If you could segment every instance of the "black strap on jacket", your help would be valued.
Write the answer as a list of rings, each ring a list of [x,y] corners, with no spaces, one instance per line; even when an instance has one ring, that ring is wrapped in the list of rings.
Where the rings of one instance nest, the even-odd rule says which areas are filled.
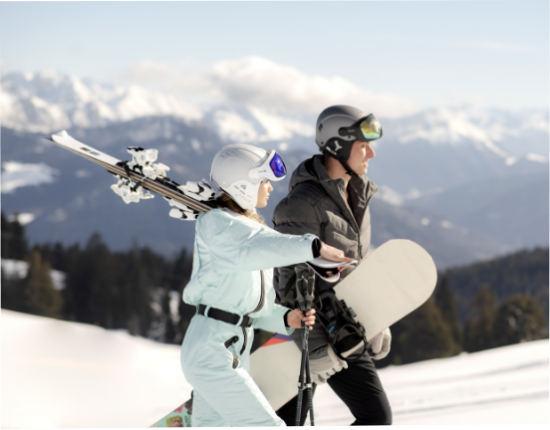
[[[237,325],[241,327],[251,327],[254,319],[246,315],[242,316],[242,320],[239,325],[241,318],[239,315],[219,309],[210,307],[206,313],[207,306],[203,304],[199,304],[197,308],[197,313],[204,316],[233,325]]]

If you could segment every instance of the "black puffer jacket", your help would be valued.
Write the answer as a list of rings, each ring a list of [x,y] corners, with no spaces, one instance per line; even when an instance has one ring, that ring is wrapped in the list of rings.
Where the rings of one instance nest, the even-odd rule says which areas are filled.
[[[343,179],[331,179],[323,164],[325,156],[317,155],[300,164],[291,177],[288,196],[277,205],[272,220],[276,230],[282,233],[298,235],[309,233],[314,234],[327,244],[343,251],[346,256],[360,261],[366,257],[370,246],[371,230],[368,204],[378,188],[374,183],[364,176],[353,176],[348,185],[349,207],[345,200],[345,183]],[[289,279],[294,273],[294,267],[275,268],[274,277],[274,285],[280,300],[284,301],[284,289]],[[312,352],[328,343],[322,327],[316,324],[309,336],[309,347]],[[319,293],[336,285],[327,283],[317,277],[315,290]],[[341,280],[355,269],[356,264],[348,266],[341,274]],[[295,331],[296,340],[302,339],[299,331]]]

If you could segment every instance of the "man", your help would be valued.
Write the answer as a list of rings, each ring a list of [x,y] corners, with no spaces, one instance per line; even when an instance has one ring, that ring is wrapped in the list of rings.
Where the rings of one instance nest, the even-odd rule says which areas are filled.
[[[328,244],[344,251],[345,255],[360,261],[366,257],[370,246],[371,229],[368,205],[378,187],[365,176],[369,162],[376,155],[370,143],[382,136],[381,126],[373,115],[367,115],[355,107],[339,105],[327,108],[319,116],[316,126],[316,142],[322,154],[316,155],[300,164],[291,177],[288,196],[277,205],[273,217],[274,228],[281,233],[294,234],[312,233]],[[330,345],[326,331],[321,324],[316,324],[309,336],[310,366],[313,381],[317,384],[326,382],[350,409],[355,418],[353,425],[374,425],[391,424],[392,419],[390,406],[372,360],[384,358],[389,351],[391,336],[388,328],[369,343],[370,356],[366,349],[361,347],[345,358]],[[276,268],[274,281],[280,301],[285,302],[284,290],[287,283],[294,273],[294,267]],[[276,412],[289,425],[296,425],[296,397]],[[315,285],[315,294],[319,295],[335,286],[317,278]],[[352,264],[340,273],[342,280],[356,268],[358,264]],[[301,348],[301,333],[295,330],[293,338]],[[302,412],[301,425],[305,422],[306,414]],[[303,405],[308,405],[306,393]]]

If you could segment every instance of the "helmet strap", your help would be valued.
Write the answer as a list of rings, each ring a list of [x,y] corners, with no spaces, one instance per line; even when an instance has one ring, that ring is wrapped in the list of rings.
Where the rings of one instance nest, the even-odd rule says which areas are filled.
[[[358,176],[357,173],[352,170],[348,164],[347,161],[336,159],[339,161],[346,171],[346,173],[353,177],[354,176]]]
[[[335,159],[340,162],[340,163],[344,168],[347,174],[353,177],[354,176],[358,176],[356,172],[353,171],[350,167],[347,162],[347,160],[342,160],[336,157],[330,153],[325,151],[322,151],[322,152],[325,156],[329,156]]]

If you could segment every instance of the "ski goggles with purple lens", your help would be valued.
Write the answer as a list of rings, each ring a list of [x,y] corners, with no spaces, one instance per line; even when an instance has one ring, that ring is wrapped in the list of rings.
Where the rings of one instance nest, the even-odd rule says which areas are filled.
[[[277,154],[275,150],[269,150],[267,159],[258,167],[249,170],[248,174],[250,178],[265,178],[266,180],[277,181],[281,180],[285,177],[287,172],[286,167],[281,157]]]
[[[339,136],[352,136],[356,137],[356,139],[367,142],[381,138],[383,134],[382,128],[379,121],[375,117],[373,114],[369,114],[369,115],[359,120],[350,127],[342,127],[338,130]]]

